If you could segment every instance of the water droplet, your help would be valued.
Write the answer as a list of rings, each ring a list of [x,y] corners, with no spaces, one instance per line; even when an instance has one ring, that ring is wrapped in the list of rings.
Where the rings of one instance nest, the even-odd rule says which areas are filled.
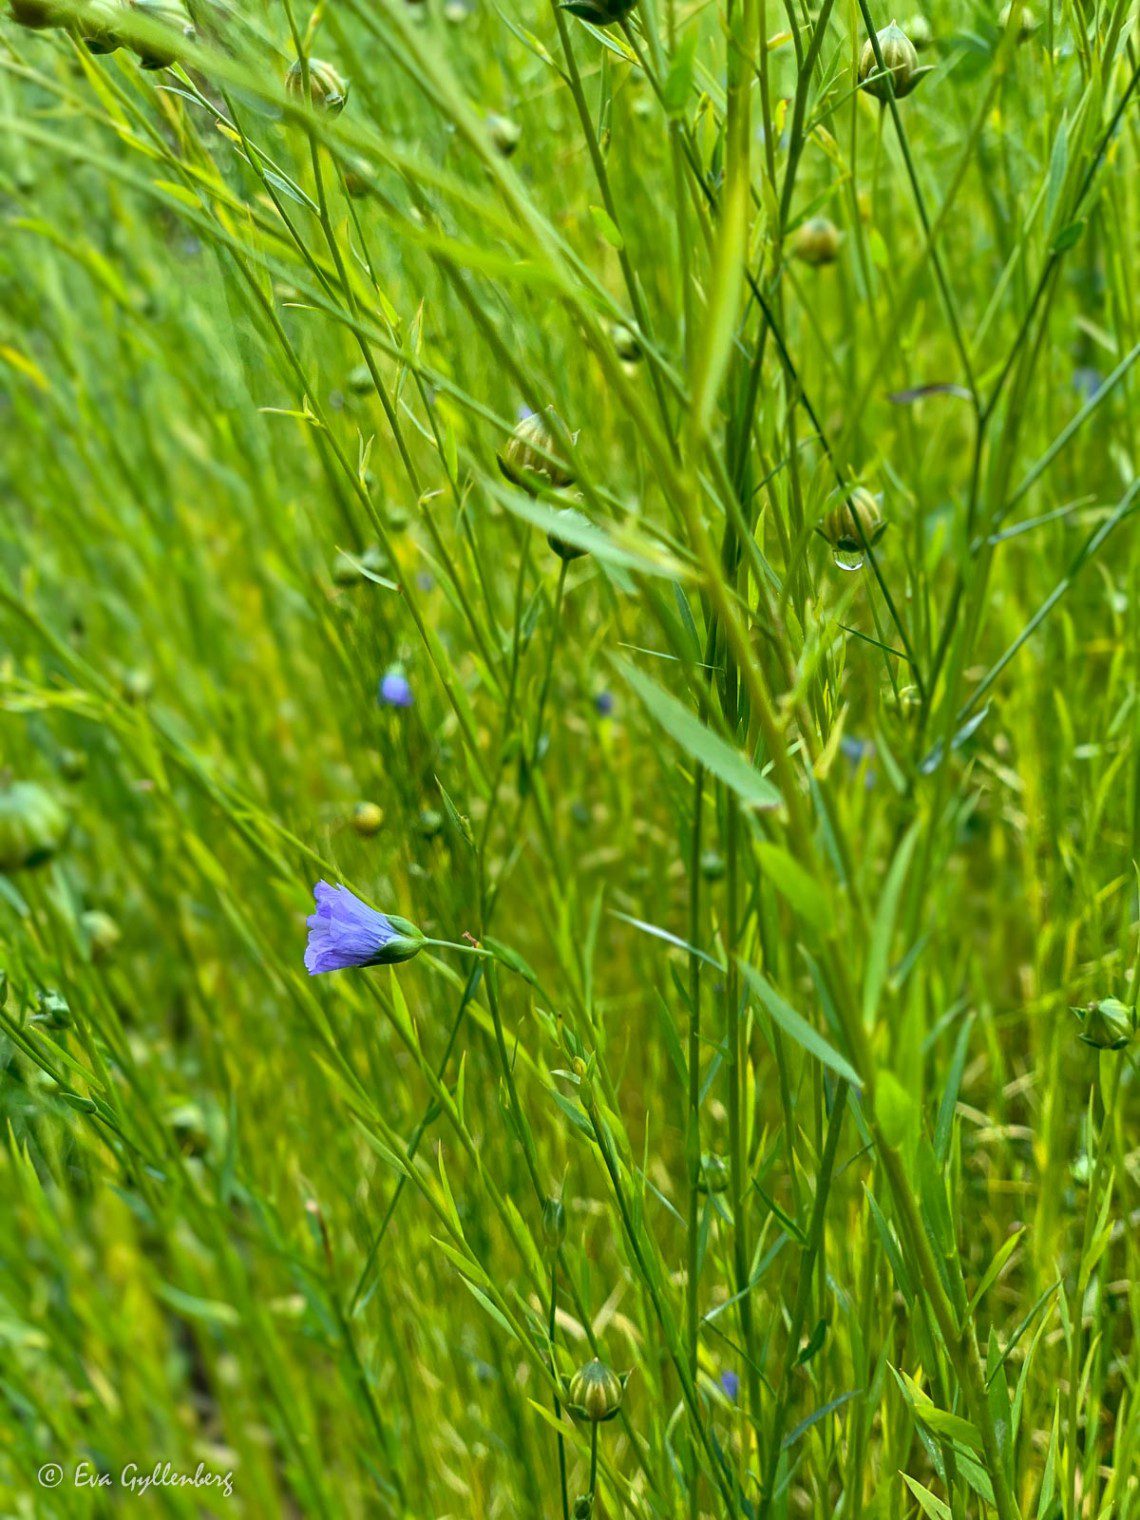
[[[834,552],[834,563],[838,569],[847,572],[853,572],[861,569],[864,562],[864,556],[862,550],[852,550],[836,548]]]

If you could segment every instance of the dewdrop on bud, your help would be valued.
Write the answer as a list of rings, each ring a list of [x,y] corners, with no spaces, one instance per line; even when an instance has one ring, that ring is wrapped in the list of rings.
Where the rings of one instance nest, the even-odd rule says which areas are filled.
[[[504,446],[496,456],[500,470],[508,481],[534,496],[544,489],[558,489],[574,484],[574,475],[565,461],[543,414],[530,412],[517,425]]]
[[[594,1359],[578,1370],[571,1379],[568,1389],[567,1408],[576,1418],[594,1423],[606,1422],[617,1416],[624,1394],[625,1380],[600,1360]]]
[[[0,875],[38,867],[50,861],[64,844],[69,828],[69,816],[64,806],[51,792],[33,781],[0,785]]]
[[[134,44],[141,68],[148,71],[162,70],[173,65],[177,60],[177,39],[194,39],[195,33],[184,7],[166,0],[130,0],[130,7],[140,18],[160,24],[170,31],[170,42],[154,40]]]
[[[872,41],[868,38],[862,53],[859,72],[859,79],[864,88],[877,99],[885,102],[891,96],[891,80],[895,97],[902,99],[915,87],[918,62],[916,48],[893,19],[887,27],[878,32],[877,38],[886,74],[880,72]]]
[[[866,550],[874,546],[887,527],[877,498],[863,488],[855,488],[846,502],[842,502],[823,519],[818,530],[832,547],[837,565],[840,569],[855,570],[861,568]]]
[[[1015,10],[1010,0],[1008,0],[999,14],[999,27],[1004,32],[1010,24],[1011,18],[1015,20],[1016,34],[1019,41],[1026,41],[1033,35],[1037,26],[1036,17],[1029,7],[1019,5]]]
[[[349,85],[329,62],[311,57],[308,61],[308,91],[314,108],[333,116],[339,115],[347,103]],[[292,63],[287,73],[285,82],[287,93],[304,102],[307,98],[303,62],[299,59]]]
[[[542,1223],[544,1243],[548,1251],[554,1253],[558,1251],[564,1242],[566,1234],[566,1211],[562,1200],[558,1198],[547,1198],[543,1208]]]
[[[922,52],[930,48],[934,41],[934,33],[930,21],[921,13],[916,13],[906,22],[904,30],[917,51]]]
[[[1121,1051],[1131,1043],[1135,1033],[1135,1015],[1126,1005],[1114,998],[1091,1002],[1087,1007],[1072,1009],[1083,1026],[1078,1037],[1086,1044],[1098,1050],[1107,1051]]]
[[[818,267],[834,263],[838,258],[841,236],[835,225],[827,217],[817,216],[804,223],[794,239],[793,248],[795,256],[812,267]]]
[[[492,143],[498,153],[506,159],[514,154],[522,139],[522,128],[516,123],[502,115],[492,114],[487,117],[486,126]]]

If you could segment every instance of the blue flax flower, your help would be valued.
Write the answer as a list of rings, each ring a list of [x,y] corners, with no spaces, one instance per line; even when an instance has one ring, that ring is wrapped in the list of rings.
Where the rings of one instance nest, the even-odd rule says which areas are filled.
[[[615,700],[613,694],[607,690],[597,692],[594,701],[595,708],[599,716],[604,718],[612,715],[615,707]]]
[[[308,919],[309,935],[304,958],[306,968],[311,975],[348,968],[397,963],[412,959],[426,942],[421,931],[407,920],[378,912],[364,903],[343,885],[331,886],[321,879],[314,887],[316,910]]]
[[[413,696],[410,684],[405,674],[398,667],[392,667],[382,678],[379,688],[379,700],[384,705],[402,708],[412,707]]]
[[[725,1370],[721,1375],[719,1380],[721,1388],[728,1398],[735,1402],[739,1392],[739,1377],[733,1370]]]

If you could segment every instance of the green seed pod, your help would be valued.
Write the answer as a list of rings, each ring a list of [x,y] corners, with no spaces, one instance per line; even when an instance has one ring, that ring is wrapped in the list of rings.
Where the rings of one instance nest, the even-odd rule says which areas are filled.
[[[813,267],[828,265],[837,261],[842,236],[835,225],[826,217],[817,216],[804,223],[798,231],[793,242],[793,251],[796,257]]]
[[[65,842],[69,827],[68,813],[62,803],[48,790],[34,782],[16,782],[0,786],[0,875],[41,866],[54,857]]]
[[[1011,2],[1008,0],[999,14],[999,26],[1004,33],[1013,17],[1018,40],[1023,42],[1031,38],[1037,28],[1037,21],[1034,13],[1028,6],[1018,6],[1016,12]]]
[[[575,1501],[572,1512],[572,1520],[590,1520],[593,1507],[593,1499],[587,1494],[578,1496]]]
[[[704,1152],[700,1160],[698,1190],[703,1193],[721,1193],[727,1191],[730,1181],[730,1173],[728,1164],[724,1157],[714,1152]]]
[[[442,813],[435,809],[428,808],[422,811],[419,816],[419,831],[424,840],[432,840],[440,836],[443,830],[444,820]]]
[[[50,28],[63,23],[59,6],[47,0],[9,0],[9,8],[12,20],[25,28],[39,30]]]
[[[542,413],[529,413],[517,425],[501,451],[496,456],[500,471],[513,484],[535,496],[545,489],[561,489],[574,483],[574,475],[563,459],[556,441]]]
[[[1106,1051],[1119,1051],[1124,1049],[1132,1042],[1135,1032],[1135,1015],[1126,1005],[1114,998],[1091,1002],[1086,1008],[1076,1008],[1072,1010],[1081,1022],[1082,1026],[1079,1037],[1083,1042],[1096,1049]]]
[[[639,337],[635,330],[623,324],[615,323],[611,328],[611,338],[618,357],[626,364],[636,364],[642,359],[643,353]]]
[[[100,962],[109,958],[114,952],[122,937],[121,931],[116,921],[106,912],[99,910],[88,910],[81,915],[81,927],[90,947],[91,957],[94,962]]]
[[[902,99],[914,88],[918,59],[916,49],[894,20],[878,33],[877,38],[884,65],[890,74],[881,74],[871,39],[865,43],[860,62],[859,79],[864,88],[877,99],[884,102],[890,97],[892,79],[895,98]]]
[[[383,825],[384,817],[383,811],[377,803],[369,801],[361,801],[356,804],[352,817],[352,826],[355,832],[362,837],[372,837],[378,833]]]
[[[700,860],[700,868],[702,877],[707,881],[718,881],[724,878],[726,871],[726,864],[723,856],[714,850],[709,850],[702,853]]]
[[[90,53],[97,56],[110,55],[123,44],[115,29],[115,25],[124,19],[127,9],[126,0],[93,0],[79,24],[78,34]]]
[[[142,705],[150,699],[153,691],[153,679],[148,671],[140,669],[133,669],[124,672],[121,682],[122,695],[125,701],[132,706]]]
[[[915,48],[920,53],[930,48],[934,42],[934,33],[930,22],[924,14],[916,13],[907,21],[904,30]]]
[[[58,763],[61,774],[69,781],[76,781],[82,779],[87,773],[89,761],[86,751],[71,748],[67,748],[60,752]]]
[[[313,107],[335,117],[343,110],[347,102],[349,85],[332,65],[320,59],[310,58],[308,62],[308,85]],[[287,93],[303,102],[306,98],[304,72],[301,60],[294,60],[287,73],[285,82]]]
[[[564,539],[556,528],[547,533],[547,541],[551,549],[564,561],[568,562],[588,554],[589,550],[574,544]],[[581,528],[590,526],[589,520],[580,512],[572,508],[560,510],[557,516],[560,523],[564,523],[567,528]]]
[[[178,39],[190,40],[196,35],[184,8],[171,0],[129,0],[130,5],[137,15],[147,20],[159,23],[169,29],[171,35],[168,43],[157,41],[134,44],[141,68],[148,71],[156,71],[172,66],[177,60]]]
[[[579,1369],[569,1383],[567,1407],[576,1418],[594,1423],[602,1423],[613,1419],[618,1413],[624,1392],[625,1381],[608,1366],[595,1358]]]
[[[848,500],[835,508],[823,519],[818,530],[835,550],[847,554],[862,554],[866,547],[873,547],[886,529],[887,525],[876,497],[863,488],[856,488]]]
[[[344,187],[351,198],[357,199],[366,197],[372,193],[375,176],[374,166],[364,159],[356,159],[344,168]]]
[[[498,114],[490,114],[487,119],[487,129],[493,145],[498,153],[506,159],[514,154],[522,139],[522,130],[520,126],[506,117]]]
[[[542,1222],[544,1242],[549,1252],[556,1253],[565,1240],[566,1230],[566,1211],[561,1198],[547,1198],[543,1209]]]

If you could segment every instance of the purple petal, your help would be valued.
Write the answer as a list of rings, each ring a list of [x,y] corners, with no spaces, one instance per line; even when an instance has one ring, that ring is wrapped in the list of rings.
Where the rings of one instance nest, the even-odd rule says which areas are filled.
[[[309,936],[304,958],[306,968],[311,975],[371,963],[379,950],[397,935],[385,915],[371,908],[342,885],[332,886],[322,880],[314,888],[316,910],[308,919]]]

